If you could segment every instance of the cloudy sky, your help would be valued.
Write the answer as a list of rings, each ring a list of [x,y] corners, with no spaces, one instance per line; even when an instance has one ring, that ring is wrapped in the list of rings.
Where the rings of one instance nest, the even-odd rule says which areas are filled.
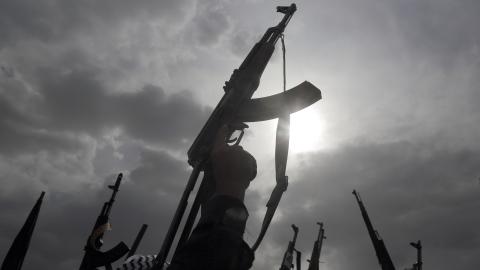
[[[142,223],[150,225],[138,251],[143,254],[157,253],[190,171],[185,152],[223,93],[222,86],[265,30],[279,21],[281,16],[275,13],[275,5],[291,3],[283,1],[184,0],[140,1],[116,0],[93,1],[29,0],[2,0],[0,6],[0,259],[4,255],[41,191],[47,191],[24,269],[70,270],[79,267],[84,243],[102,204],[111,195],[105,187],[113,182],[117,173],[123,172],[125,177],[111,215],[112,231],[105,236],[105,249],[121,241],[131,244]],[[324,243],[321,270],[380,269],[357,205],[351,191],[356,188],[362,196],[374,224],[384,239],[397,269],[409,268],[415,260],[415,250],[407,243],[421,239],[424,246],[424,269],[480,269],[480,143],[480,3],[475,0],[369,0],[297,1],[298,9],[286,31],[288,88],[308,79],[323,91],[323,100],[292,117],[292,136],[288,172],[290,184],[273,223],[257,253],[253,268],[262,270],[277,269],[291,235],[290,223],[300,226],[297,248],[309,257],[317,231],[316,221],[324,221],[327,238]],[[252,124],[246,136],[244,146],[258,158],[259,173],[246,198],[250,216],[245,239],[251,245],[258,234],[265,205],[273,185],[274,121]],[[281,88],[281,59],[278,49],[265,72],[255,97],[277,93]]]

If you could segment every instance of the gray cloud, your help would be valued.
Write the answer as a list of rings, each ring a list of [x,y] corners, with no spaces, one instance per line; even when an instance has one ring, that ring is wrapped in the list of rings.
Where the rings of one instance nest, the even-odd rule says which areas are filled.
[[[135,20],[146,16],[160,18],[171,21],[181,17],[186,7],[192,3],[189,1],[144,1],[135,4],[129,1],[103,1],[100,3],[93,1],[73,1],[67,2],[63,1],[51,0],[41,3],[36,1],[24,0],[19,1],[5,1],[2,3],[0,27],[0,32],[4,38],[0,44],[0,47],[14,45],[18,40],[27,39],[37,39],[43,42],[49,43],[73,37],[79,33],[85,34],[94,31],[106,31],[117,24],[121,24]]]
[[[155,152],[150,150],[144,153],[145,159],[141,166],[131,173],[131,177],[125,176],[111,213],[112,231],[106,234],[104,250],[111,248],[120,241],[125,241],[128,245],[132,243],[141,224],[147,223],[150,227],[139,251],[152,254],[157,252],[176,205],[178,197],[186,181],[185,168],[179,165],[183,163],[163,152]],[[113,183],[116,175],[110,175],[98,186],[80,185],[74,193],[59,192],[54,190],[48,192],[44,201],[26,264],[25,269],[39,268],[46,269],[70,269],[79,265],[83,253],[82,248],[84,244],[103,203],[108,200],[111,192],[105,185]],[[36,197],[35,187],[29,187],[8,196],[2,196],[2,216],[5,218],[1,228],[5,235],[16,235],[19,226],[24,220]],[[10,237],[2,237],[0,243],[2,254],[6,251],[11,242]],[[152,182],[155,177],[156,183]]]
[[[165,152],[156,152],[149,150],[145,150],[142,155],[141,165],[132,171],[130,175],[133,182],[146,187],[151,188],[154,190],[160,188],[165,192],[169,192],[180,193],[183,189],[185,181],[188,176],[187,166],[184,161],[175,160]],[[170,184],[172,186],[165,186]]]
[[[196,14],[191,23],[192,28],[188,36],[191,36],[191,39],[195,41],[199,44],[203,46],[211,46],[216,44],[225,32],[229,30],[231,23],[229,17],[226,15],[225,10],[222,9],[221,1],[216,1],[217,3],[213,2],[199,3],[197,7]]]
[[[135,17],[160,16],[156,22],[182,20],[185,3],[151,1],[149,5],[130,7],[128,3],[111,2],[100,6],[79,4],[70,6],[51,1],[49,7],[39,3],[5,2],[0,10],[9,14],[1,19],[0,32],[5,34],[1,44],[2,73],[0,79],[1,120],[0,165],[2,169],[0,181],[5,188],[1,194],[2,215],[1,254],[2,258],[24,218],[20,213],[27,213],[31,206],[27,199],[37,197],[37,190],[47,190],[47,195],[28,257],[23,268],[68,269],[78,267],[82,253],[82,247],[102,203],[107,195],[100,183],[104,183],[103,176],[121,165],[133,170],[132,182],[124,183],[116,206],[118,218],[112,214],[112,223],[115,229],[107,238],[107,249],[121,239],[130,244],[141,223],[148,223],[151,227],[149,241],[145,240],[140,251],[155,253],[162,239],[185,179],[186,165],[163,152],[140,150],[149,145],[177,150],[186,147],[185,141],[190,140],[207,116],[209,109],[199,104],[189,91],[167,93],[161,88],[150,83],[143,83],[138,91],[121,91],[112,89],[112,78],[123,76],[125,70],[131,69],[131,63],[120,58],[119,70],[107,70],[83,42],[75,43],[76,38],[94,38],[104,31],[123,25]],[[158,177],[158,172],[168,173],[168,178]],[[23,17],[18,15],[29,11],[31,16]],[[157,193],[152,192],[152,185],[156,186]],[[147,182],[157,178],[159,183]]]
[[[50,149],[55,149],[56,145],[67,145],[76,142],[67,136],[61,136],[64,132],[77,133],[85,133],[94,136],[98,136],[106,130],[116,127],[122,128],[131,138],[161,144],[172,147],[182,145],[199,129],[202,121],[207,118],[208,110],[197,104],[192,95],[186,91],[170,95],[166,94],[162,88],[148,84],[138,92],[121,94],[108,94],[106,86],[97,78],[93,66],[89,69],[73,70],[64,74],[59,69],[43,68],[38,71],[37,78],[38,82],[37,95],[24,94],[29,97],[22,101],[10,96],[6,85],[4,91],[4,95],[1,101],[3,113],[1,123],[4,128],[0,145],[9,151],[25,149],[33,150]],[[174,115],[177,121],[170,121]],[[25,89],[18,89],[25,92]]]
[[[22,1],[3,1],[0,5],[0,181],[1,186],[0,259],[10,243],[40,190],[47,190],[47,196],[24,268],[67,269],[78,267],[85,239],[103,201],[107,199],[106,181],[112,183],[116,171],[128,172],[112,214],[113,231],[106,235],[106,249],[121,239],[130,244],[142,222],[151,226],[138,252],[145,254],[157,253],[188,175],[184,152],[222,93],[220,87],[260,35],[280,17],[273,12],[275,3],[258,1],[140,1]],[[407,243],[421,238],[425,246],[425,268],[479,268],[477,220],[478,155],[480,54],[477,30],[479,5],[474,1],[446,1],[362,2],[345,0],[328,3],[302,1],[286,32],[288,83],[309,79],[322,89],[324,98],[316,111],[326,123],[322,142],[328,150],[290,157],[290,186],[280,206],[278,215],[256,256],[255,269],[277,269],[291,234],[290,223],[296,223],[301,229],[298,246],[307,258],[317,234],[315,220],[325,221],[327,237],[322,257],[324,269],[371,269],[378,265],[351,191],[354,187],[361,193],[375,225],[384,238],[399,269],[411,265],[416,254]],[[256,215],[264,209],[267,192],[261,189],[248,191],[247,202],[251,215],[246,239],[255,239],[261,221]],[[273,154],[271,139],[254,129],[249,150]],[[280,61],[271,61],[260,88],[278,89]],[[270,163],[262,159],[258,182],[271,173]]]
[[[303,156],[294,175],[290,175],[292,181],[280,206],[282,218],[272,226],[268,240],[272,245],[282,247],[265,265],[278,265],[285,248],[291,236],[289,227],[292,222],[301,227],[297,247],[308,257],[317,233],[316,220],[325,222],[327,239],[324,244],[323,260],[327,269],[368,269],[377,267],[376,257],[359,210],[351,191],[355,189],[360,192],[374,225],[384,239],[396,266],[401,269],[412,264],[415,259],[415,252],[407,243],[421,239],[423,243],[425,264],[437,269],[456,267],[467,269],[476,268],[478,264],[475,259],[479,252],[478,243],[480,236],[476,229],[479,220],[473,214],[480,203],[478,199],[478,168],[480,164],[478,149],[465,149],[449,150],[426,143],[399,142],[388,144],[370,144],[359,146],[348,146],[335,152],[311,154]],[[450,259],[461,255],[466,259],[460,262]]]
[[[162,88],[148,84],[138,92],[121,94],[108,94],[104,86],[96,77],[93,71],[87,70],[73,71],[64,75],[48,70],[40,73],[39,77],[42,78],[41,90],[45,103],[41,106],[46,109],[46,119],[51,120],[46,124],[53,128],[91,132],[95,134],[101,132],[103,128],[119,126],[133,138],[153,142],[162,142],[178,146],[184,140],[191,137],[194,132],[200,128],[200,123],[207,118],[207,110],[196,104],[191,94],[185,91],[167,96]],[[170,121],[174,115],[177,121]]]
[[[476,25],[478,21],[476,14],[480,11],[480,7],[476,1],[462,1],[458,2],[440,1],[404,1],[400,2],[392,2],[391,7],[392,14],[396,17],[397,28],[402,36],[406,39],[410,46],[417,48],[418,56],[423,57],[433,55],[433,58],[440,60],[440,65],[451,65],[452,61],[462,53],[469,52],[476,46],[478,46],[480,39],[477,34],[478,32]]]

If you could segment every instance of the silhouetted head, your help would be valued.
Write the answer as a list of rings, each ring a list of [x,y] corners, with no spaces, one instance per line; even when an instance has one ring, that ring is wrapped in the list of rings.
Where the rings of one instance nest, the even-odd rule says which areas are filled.
[[[246,151],[240,146],[235,145],[233,146],[229,146],[218,152],[212,155],[213,166],[213,170],[215,179],[220,179],[227,178],[232,180],[230,181],[236,181],[245,183],[247,188],[250,181],[251,181],[256,177],[257,171],[257,164],[255,159],[250,153]]]
[[[257,172],[257,165],[254,157],[240,146],[235,144],[231,146],[226,143],[226,139],[228,134],[228,130],[227,126],[223,126],[220,130],[216,137],[211,154],[211,160],[213,175],[214,180],[215,178],[216,192],[218,193],[233,196],[243,200],[244,194],[250,183],[256,176]]]

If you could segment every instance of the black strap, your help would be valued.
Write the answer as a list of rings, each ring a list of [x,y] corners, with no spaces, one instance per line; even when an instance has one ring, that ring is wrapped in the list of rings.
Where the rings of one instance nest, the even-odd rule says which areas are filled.
[[[286,191],[288,184],[288,178],[285,174],[288,155],[290,126],[290,115],[286,113],[278,119],[276,135],[275,162],[276,176],[276,185],[267,203],[267,209],[258,238],[252,247],[252,250],[256,250],[262,241],[274,215],[284,191]],[[282,34],[281,38],[283,57],[283,86],[285,92],[286,90],[286,75],[285,46],[284,37]]]

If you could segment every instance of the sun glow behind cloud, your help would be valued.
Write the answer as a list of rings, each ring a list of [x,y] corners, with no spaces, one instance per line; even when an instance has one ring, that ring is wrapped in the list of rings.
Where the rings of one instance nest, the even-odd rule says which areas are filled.
[[[320,142],[325,141],[325,122],[320,116],[317,110],[314,109],[314,107],[310,107],[298,112],[291,115],[290,132],[290,153],[299,153],[313,151],[323,148]]]

